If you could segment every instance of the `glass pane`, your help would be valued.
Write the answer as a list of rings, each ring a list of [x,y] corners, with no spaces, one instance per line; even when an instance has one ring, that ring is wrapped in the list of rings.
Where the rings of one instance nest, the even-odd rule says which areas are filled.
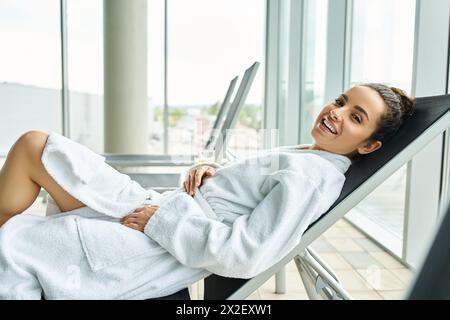
[[[16,139],[25,132],[32,129],[61,132],[62,127],[61,98],[61,66],[59,4],[59,0],[44,0],[40,1],[28,0],[1,0],[0,5],[0,50],[1,54],[0,69],[0,157],[4,157]]]
[[[277,102],[277,120],[278,136],[276,140],[276,145],[286,145],[286,138],[292,129],[285,125],[286,122],[288,102],[289,76],[290,66],[289,59],[290,43],[291,1],[283,1],[279,3],[279,20],[278,43],[279,47],[278,52],[278,78],[279,78]],[[268,145],[268,147],[276,147]]]
[[[379,82],[394,86],[410,91],[412,84],[415,8],[415,0],[397,0],[394,7],[391,1],[387,0],[372,1],[368,0],[354,0],[351,58],[351,85],[367,82]],[[402,251],[404,210],[405,204],[406,164],[358,205],[347,217],[357,225],[394,253],[401,257]]]
[[[103,72],[104,65],[103,54],[103,0],[68,0],[68,44],[70,104],[71,138],[87,146],[96,152],[100,153],[104,152]],[[149,150],[151,154],[163,153],[163,132],[162,111],[164,92],[164,0],[148,0],[147,6],[148,40],[148,80],[149,132]]]
[[[152,154],[162,154],[164,151],[164,128],[163,117],[164,95],[164,0],[148,0],[148,91],[149,99],[148,103],[149,107],[149,139],[150,149]]]
[[[327,26],[328,4],[328,0],[307,0],[305,10],[305,28],[304,32],[305,40],[305,55],[303,64],[305,81],[305,86],[303,89],[302,100],[301,131],[300,135],[301,139],[301,143],[312,143],[312,138],[310,133],[311,127],[322,108],[325,103],[324,98],[326,69]]]
[[[260,146],[258,130],[261,125],[261,108],[263,96],[264,63],[264,26],[265,2],[258,0],[218,0],[214,1],[202,0],[170,0],[168,11],[168,39],[169,43],[168,54],[168,102],[170,107],[169,140],[169,153],[184,154],[199,154],[207,140],[221,101],[224,97],[231,79],[239,74],[241,80],[244,70],[257,60],[262,63],[258,71],[245,105],[239,117],[239,121],[230,140],[230,147],[237,155]]]
[[[409,90],[411,86],[413,63],[415,8],[415,0],[397,0],[394,7],[389,0],[372,1],[368,0],[354,0],[351,58],[351,84],[366,82],[380,82],[395,85],[405,90]]]
[[[70,115],[70,138],[84,145],[98,153],[104,152],[103,135],[104,137],[103,116],[103,16],[102,0],[70,0],[67,7],[68,23],[68,76]]]

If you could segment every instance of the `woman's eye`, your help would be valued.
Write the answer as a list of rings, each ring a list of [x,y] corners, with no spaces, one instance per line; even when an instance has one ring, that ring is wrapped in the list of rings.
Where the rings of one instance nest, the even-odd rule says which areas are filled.
[[[353,114],[352,117],[359,123],[361,123],[361,119],[360,118],[357,114]]]
[[[339,99],[335,99],[335,103],[334,104],[340,107],[344,106],[343,105],[342,101]]]

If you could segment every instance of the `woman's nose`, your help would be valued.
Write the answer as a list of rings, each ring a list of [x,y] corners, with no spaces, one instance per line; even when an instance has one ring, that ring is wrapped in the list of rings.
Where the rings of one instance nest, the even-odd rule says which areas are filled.
[[[338,111],[338,109],[334,109],[330,111],[330,115],[332,119],[332,120],[336,121],[340,119],[340,115]]]

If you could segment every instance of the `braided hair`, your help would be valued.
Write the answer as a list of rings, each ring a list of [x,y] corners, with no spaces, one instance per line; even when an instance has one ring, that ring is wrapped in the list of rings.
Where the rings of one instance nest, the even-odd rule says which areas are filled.
[[[371,88],[378,93],[387,105],[388,109],[379,119],[377,128],[370,137],[368,141],[380,141],[383,143],[393,137],[405,120],[413,114],[415,99],[409,96],[401,89],[378,83],[367,83],[360,85]]]

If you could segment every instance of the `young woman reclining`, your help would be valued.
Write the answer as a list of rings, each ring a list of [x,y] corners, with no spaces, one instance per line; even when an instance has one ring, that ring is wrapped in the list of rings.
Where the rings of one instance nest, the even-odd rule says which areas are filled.
[[[0,299],[40,299],[42,294],[46,299],[145,299],[169,295],[213,273],[227,277],[250,278],[265,270],[277,262],[298,244],[305,229],[328,210],[340,194],[345,178],[344,174],[354,158],[373,152],[394,135],[406,117],[413,112],[413,100],[400,90],[379,84],[365,84],[352,88],[324,107],[311,130],[314,145],[279,148],[266,151],[254,157],[234,161],[223,167],[203,165],[192,168],[182,188],[162,195],[151,190],[146,190],[105,163],[104,158],[76,143],[57,134],[31,131],[21,136],[11,149],[0,173],[0,247]],[[61,213],[46,217],[19,215],[35,201],[42,186],[49,194]]]

